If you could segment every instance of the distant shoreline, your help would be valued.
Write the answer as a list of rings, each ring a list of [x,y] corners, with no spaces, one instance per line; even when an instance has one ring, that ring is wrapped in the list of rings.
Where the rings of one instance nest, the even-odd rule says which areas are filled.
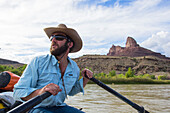
[[[127,79],[123,78],[116,78],[118,79],[114,78],[106,78],[94,77],[97,79],[106,84],[170,84],[170,80],[154,80],[150,79],[138,78],[125,78]],[[94,82],[90,81],[89,80],[89,84],[96,84]]]

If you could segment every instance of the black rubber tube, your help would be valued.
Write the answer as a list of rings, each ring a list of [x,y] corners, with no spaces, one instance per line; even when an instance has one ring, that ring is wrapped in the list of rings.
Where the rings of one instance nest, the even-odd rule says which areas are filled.
[[[51,95],[51,93],[47,92],[46,92],[41,95],[39,95],[27,101],[13,109],[7,112],[8,113],[24,113],[31,109],[35,106],[42,102],[42,101]]]

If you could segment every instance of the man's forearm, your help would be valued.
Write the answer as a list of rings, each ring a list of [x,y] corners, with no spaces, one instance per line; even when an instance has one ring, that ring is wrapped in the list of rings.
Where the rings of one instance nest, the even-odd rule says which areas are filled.
[[[25,97],[22,97],[20,98],[24,101],[26,101],[40,94],[40,90],[42,89],[37,89],[39,90],[36,90],[29,95]]]
[[[85,87],[89,80],[90,79],[84,78],[83,79],[83,87]]]
[[[90,78],[94,77],[93,76],[93,72],[86,68],[82,71],[83,81],[83,87],[85,87],[89,80],[88,78]],[[88,77],[87,79],[86,76]]]
[[[63,90],[61,89],[60,88],[57,84],[51,83],[47,85],[40,89],[38,89],[36,90],[26,97],[22,97],[21,99],[25,101],[26,101],[38,95],[40,95],[46,92],[47,91],[51,93],[51,94],[55,96],[56,95]]]

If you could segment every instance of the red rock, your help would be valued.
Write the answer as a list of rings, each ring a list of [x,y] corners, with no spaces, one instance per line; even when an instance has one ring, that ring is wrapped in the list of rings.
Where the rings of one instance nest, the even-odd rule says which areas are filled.
[[[170,59],[170,58],[169,58],[164,55],[159,54],[161,53],[157,53],[145,48],[139,46],[139,44],[137,44],[137,43],[132,37],[128,37],[126,43],[126,47],[114,46],[113,44],[112,47],[110,49],[108,54],[106,55],[111,56],[120,56],[135,57],[150,56],[155,56],[159,58],[168,59]]]
[[[135,40],[131,37],[128,37],[126,43],[126,48],[129,47],[138,47],[139,46]]]

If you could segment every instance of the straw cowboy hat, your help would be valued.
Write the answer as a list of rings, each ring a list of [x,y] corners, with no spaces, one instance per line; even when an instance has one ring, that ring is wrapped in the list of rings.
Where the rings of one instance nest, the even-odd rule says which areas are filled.
[[[61,32],[65,34],[71,38],[74,43],[74,45],[71,51],[71,53],[79,51],[82,47],[82,41],[79,35],[75,30],[71,28],[66,28],[68,27],[64,24],[60,24],[56,27],[52,27],[44,28],[45,33],[46,33],[49,38],[51,37],[52,33],[57,32]]]

